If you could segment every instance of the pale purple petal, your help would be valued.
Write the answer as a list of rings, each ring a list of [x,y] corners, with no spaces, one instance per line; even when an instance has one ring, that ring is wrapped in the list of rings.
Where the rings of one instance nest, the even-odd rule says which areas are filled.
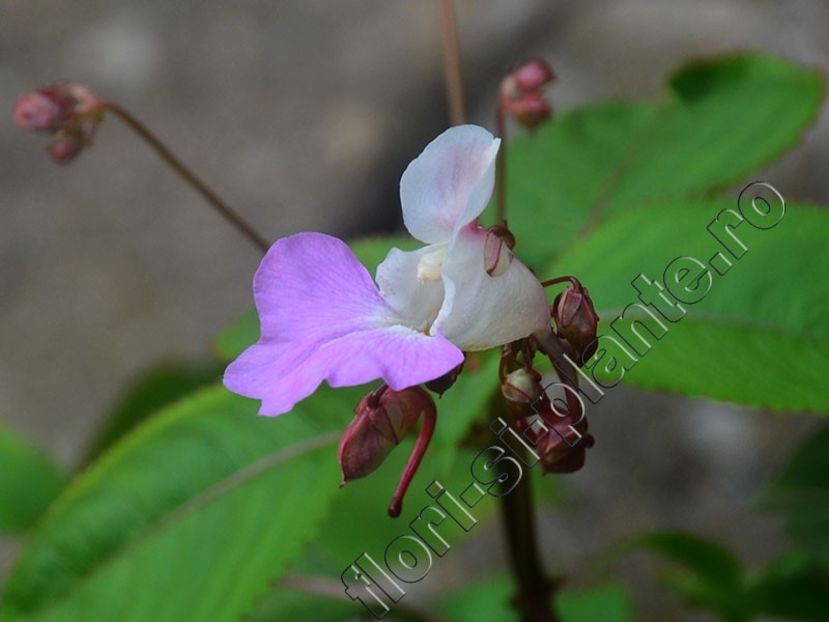
[[[499,262],[503,269],[490,276],[485,269],[485,247],[487,236],[486,230],[473,226],[461,230],[451,248],[443,268],[445,301],[431,329],[432,334],[441,334],[465,351],[484,350],[523,338],[549,324],[549,310],[547,298],[539,281],[526,266],[514,257],[509,261]],[[503,252],[510,252],[504,245]]]
[[[476,219],[485,209],[493,190],[495,161],[500,141],[485,129],[472,125],[463,125],[450,128],[432,141],[416,159],[411,162],[401,178],[400,191],[404,222],[410,233],[416,238],[427,243],[447,243],[460,228]]]
[[[381,378],[393,389],[399,390],[440,377],[461,363],[464,353],[443,337],[434,337],[400,326],[383,328],[354,332],[317,346],[305,352],[304,358],[297,356],[292,344],[258,344],[249,349],[228,368],[225,377],[225,385],[235,392],[262,400],[260,415],[274,416],[287,412],[299,401],[313,393],[324,379],[333,387],[359,385]]]
[[[394,316],[380,295],[369,273],[346,244],[337,238],[319,233],[299,233],[277,241],[265,255],[254,277],[254,296],[260,320],[263,341],[289,341],[300,340],[314,342],[329,340],[358,329],[372,328],[393,320]]]
[[[261,339],[226,368],[224,384],[234,392],[263,401],[260,414],[275,415],[289,411],[294,404],[314,392],[324,379],[334,386],[362,384],[381,377],[395,389],[411,386],[439,377],[460,363],[463,357],[461,351],[449,342],[399,325],[400,319],[381,297],[368,273],[345,243],[325,234],[303,233],[279,240],[267,253],[254,279],[254,291],[261,324]]]
[[[444,288],[440,272],[440,265],[436,265],[432,276],[430,257],[437,255],[441,257],[446,253],[446,245],[430,245],[409,253],[393,247],[377,269],[376,280],[385,301],[403,318],[405,325],[415,329],[424,330],[428,328],[436,317],[443,301]]]

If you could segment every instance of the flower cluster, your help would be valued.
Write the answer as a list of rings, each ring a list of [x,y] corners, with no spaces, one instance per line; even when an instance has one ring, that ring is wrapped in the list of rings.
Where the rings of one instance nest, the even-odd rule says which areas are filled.
[[[60,82],[21,95],[16,104],[13,115],[17,124],[25,129],[50,133],[54,138],[49,147],[49,153],[55,163],[64,164],[72,160],[86,147],[90,145],[95,132],[103,117],[106,105],[88,89],[76,83]]]

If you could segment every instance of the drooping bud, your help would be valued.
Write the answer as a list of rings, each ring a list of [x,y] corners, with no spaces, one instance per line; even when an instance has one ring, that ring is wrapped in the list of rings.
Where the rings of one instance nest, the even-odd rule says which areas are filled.
[[[347,428],[339,446],[338,456],[342,472],[342,484],[366,476],[379,467],[388,455],[408,434],[414,428],[424,411],[434,408],[432,400],[424,390],[416,386],[400,391],[395,391],[383,385],[363,398],[355,409],[355,417]]]
[[[463,370],[465,360],[461,364],[451,370],[442,376],[426,383],[425,386],[431,391],[441,396],[450,388],[454,385]]]
[[[54,135],[55,140],[49,147],[50,156],[57,164],[64,164],[70,161],[90,144],[95,131],[103,116],[106,104],[100,100],[87,88],[76,83],[62,82],[42,87],[37,90],[23,94],[18,100],[14,112],[14,118],[17,124],[24,129],[49,132]]]
[[[539,58],[531,58],[524,62],[508,74],[502,82],[500,92],[500,105],[502,112],[510,115],[520,124],[531,131],[552,116],[552,108],[544,97],[543,88],[554,80],[556,76],[549,64]]]
[[[559,335],[565,339],[574,349],[577,357],[577,363],[582,366],[597,350],[597,330],[599,319],[587,290],[577,279],[571,279],[571,284],[554,299],[552,312]]]

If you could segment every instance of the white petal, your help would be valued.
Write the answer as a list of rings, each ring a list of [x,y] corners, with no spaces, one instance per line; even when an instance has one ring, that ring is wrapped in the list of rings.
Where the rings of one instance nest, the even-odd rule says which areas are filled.
[[[549,324],[548,300],[538,280],[527,267],[515,257],[499,276],[490,276],[485,272],[484,249],[487,235],[484,229],[470,227],[460,231],[450,251],[443,269],[445,296],[443,305],[431,329],[432,334],[441,334],[463,350],[471,351],[488,349],[525,337]]]
[[[440,258],[445,257],[447,249],[446,245],[430,245],[409,253],[393,247],[377,269],[376,278],[381,294],[389,306],[398,313],[405,325],[417,330],[426,330],[436,317],[444,298],[444,289],[441,273],[442,262]]]
[[[411,162],[401,178],[400,191],[404,222],[407,229],[416,238],[427,243],[448,242],[460,228],[476,219],[484,210],[492,194],[494,182],[495,161],[500,141],[484,128],[472,125],[464,125],[451,128],[432,141],[416,159]]]

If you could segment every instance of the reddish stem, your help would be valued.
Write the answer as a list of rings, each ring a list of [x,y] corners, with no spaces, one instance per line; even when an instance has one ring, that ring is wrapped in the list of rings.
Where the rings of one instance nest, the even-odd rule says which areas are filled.
[[[393,495],[392,501],[388,508],[389,517],[395,518],[399,516],[402,510],[402,502],[414,476],[418,469],[427,450],[435,428],[436,420],[436,409],[432,403],[424,412],[424,419],[417,438],[415,445]]]
[[[264,237],[258,233],[240,216],[231,208],[192,171],[185,165],[140,121],[125,109],[113,102],[105,102],[104,109],[117,117],[156,152],[183,180],[195,190],[227,221],[238,230],[255,246],[264,253],[270,246]]]

